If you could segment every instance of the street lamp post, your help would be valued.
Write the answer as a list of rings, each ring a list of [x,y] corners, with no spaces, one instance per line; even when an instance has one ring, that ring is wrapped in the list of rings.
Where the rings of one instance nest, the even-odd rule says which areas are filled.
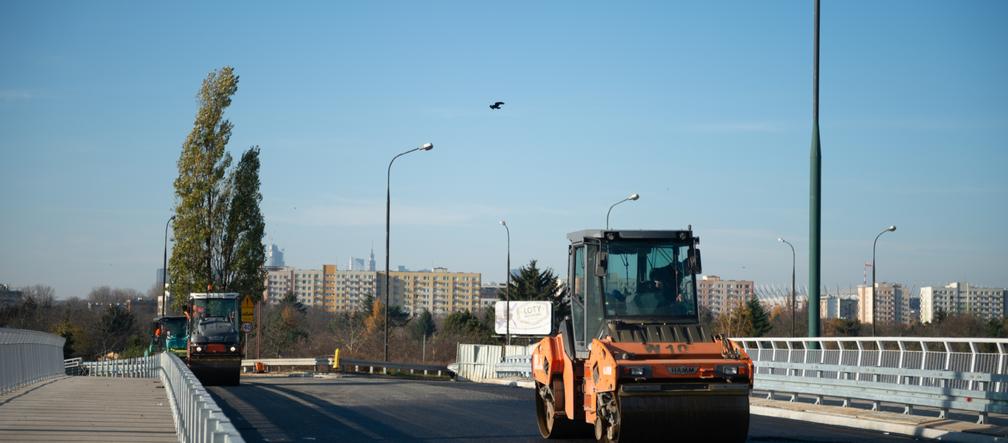
[[[164,249],[162,275],[162,291],[161,316],[166,315],[167,305],[167,301],[166,297],[167,289],[167,241],[168,229],[171,223],[176,218],[173,214],[166,223],[164,239]]]
[[[507,237],[507,263],[506,286],[505,294],[506,296],[506,338],[507,345],[511,345],[510,326],[510,280],[511,276],[510,267],[510,237],[509,228],[505,220],[501,220],[500,224],[505,228]]]
[[[627,197],[611,205],[607,212],[606,219],[606,230],[610,229],[609,228],[609,217],[613,208],[613,207],[627,201],[635,201],[639,199],[639,194],[633,193]]]
[[[876,309],[877,290],[876,281],[876,267],[875,263],[876,259],[876,249],[878,240],[885,232],[892,232],[896,230],[896,225],[892,225],[879,233],[876,237],[873,244],[872,267],[872,335],[876,337],[876,326],[877,322]]]
[[[795,282],[795,250],[792,244],[783,238],[778,238],[778,241],[787,244],[791,248],[792,256],[792,270],[791,299],[792,321],[791,336],[795,338],[796,334],[795,328],[796,322],[796,305]]]
[[[404,155],[417,151],[428,151],[434,148],[431,143],[426,143],[421,146],[401,153],[392,158],[389,164],[387,172],[387,189],[386,212],[386,248],[385,252],[386,264],[385,287],[384,342],[384,361],[389,361],[388,340],[389,307],[390,293],[390,263],[389,256],[390,242],[389,238],[390,226],[390,175],[393,162],[398,158]]]

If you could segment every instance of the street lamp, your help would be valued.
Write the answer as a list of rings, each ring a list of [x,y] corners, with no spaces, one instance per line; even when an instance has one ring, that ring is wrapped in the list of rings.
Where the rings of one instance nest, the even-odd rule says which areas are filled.
[[[782,238],[778,238],[778,242],[786,243],[791,249],[792,255],[792,274],[791,297],[792,323],[791,334],[792,338],[796,336],[795,332],[796,316],[795,314],[796,310],[795,279],[795,252],[794,248],[792,244],[786,240]]]
[[[609,228],[609,216],[613,207],[627,201],[635,201],[639,199],[639,194],[633,193],[627,197],[611,205],[607,213],[606,218],[606,230],[610,229]]]
[[[167,302],[166,295],[168,282],[167,281],[167,241],[168,229],[171,223],[176,218],[175,214],[168,219],[166,223],[164,239],[164,253],[163,257],[162,280],[162,306],[161,316],[165,315],[167,307],[166,308]]]
[[[510,326],[510,279],[511,275],[510,268],[510,237],[509,228],[505,220],[501,220],[500,224],[505,228],[507,237],[507,263],[506,286],[505,295],[506,293],[506,329],[507,345],[511,345]]]
[[[892,225],[879,233],[876,237],[873,244],[872,269],[872,332],[873,336],[876,336],[876,323],[877,325],[876,306],[877,293],[876,284],[876,267],[875,263],[876,257],[876,248],[878,239],[886,232],[892,232],[896,230],[896,225]]]
[[[398,158],[404,155],[417,151],[428,151],[434,148],[431,143],[425,143],[419,147],[408,150],[397,155],[389,162],[387,173],[387,190],[386,213],[386,248],[385,253],[386,263],[385,290],[384,341],[384,361],[389,362],[388,341],[389,308],[390,280],[389,240],[390,224],[390,175],[393,162]]]

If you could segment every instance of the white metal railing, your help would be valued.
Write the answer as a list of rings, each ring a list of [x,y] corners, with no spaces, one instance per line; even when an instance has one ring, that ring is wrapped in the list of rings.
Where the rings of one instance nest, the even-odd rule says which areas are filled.
[[[53,334],[36,331],[6,328],[0,328],[0,394],[22,387],[64,375],[63,354],[64,338]]]
[[[478,382],[499,377],[498,368],[502,369],[502,375],[531,375],[520,372],[520,366],[524,366],[530,373],[531,367],[530,361],[532,349],[535,345],[522,346],[516,345],[505,346],[493,345],[461,344],[457,348],[457,363],[448,366],[460,379]]]
[[[160,377],[169,394],[169,399],[175,418],[175,424],[180,443],[216,443],[245,442],[241,436],[230,421],[189,368],[174,353],[163,352],[158,355],[161,370]]]
[[[820,402],[823,397],[840,398],[846,407],[853,399],[870,401],[875,411],[882,402],[904,405],[904,413],[910,414],[917,406],[937,408],[943,418],[950,409],[978,413],[978,422],[983,423],[990,412],[1008,413],[1008,339],[908,337],[767,338],[732,338],[745,347],[755,365],[754,389],[772,394],[777,393],[790,394],[793,401],[797,394],[810,395]]]
[[[177,435],[180,443],[223,442],[227,443],[244,441],[233,425],[196,377],[179,357],[169,352],[164,352],[152,356],[119,360],[107,360],[81,363],[81,375],[105,377],[144,378],[158,378],[166,388],[166,392],[173,415]]]
[[[136,378],[157,378],[160,373],[160,360],[158,355],[127,359],[107,360],[80,363],[81,368],[78,372],[79,375],[107,377]]]

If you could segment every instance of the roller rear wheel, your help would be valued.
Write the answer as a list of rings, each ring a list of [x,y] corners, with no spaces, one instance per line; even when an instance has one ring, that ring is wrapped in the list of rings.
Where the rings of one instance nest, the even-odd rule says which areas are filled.
[[[577,423],[569,419],[562,415],[558,417],[554,410],[552,403],[547,401],[540,393],[542,385],[537,383],[535,394],[535,400],[537,423],[540,434],[543,438],[553,439],[579,437],[587,435],[590,431],[590,427],[583,423]]]

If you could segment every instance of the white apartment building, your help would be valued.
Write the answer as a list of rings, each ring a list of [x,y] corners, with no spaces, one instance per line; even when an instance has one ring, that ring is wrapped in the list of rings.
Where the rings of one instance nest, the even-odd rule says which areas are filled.
[[[754,288],[754,282],[750,280],[723,280],[715,275],[707,275],[698,280],[697,287],[698,303],[700,307],[708,309],[715,316],[725,313],[730,312],[733,307],[738,306],[748,300],[755,295]]]
[[[976,287],[968,283],[957,282],[952,282],[942,287],[920,287],[920,321],[924,323],[933,322],[939,311],[948,314],[969,314],[984,320],[999,320],[1005,317],[1006,288]]]

